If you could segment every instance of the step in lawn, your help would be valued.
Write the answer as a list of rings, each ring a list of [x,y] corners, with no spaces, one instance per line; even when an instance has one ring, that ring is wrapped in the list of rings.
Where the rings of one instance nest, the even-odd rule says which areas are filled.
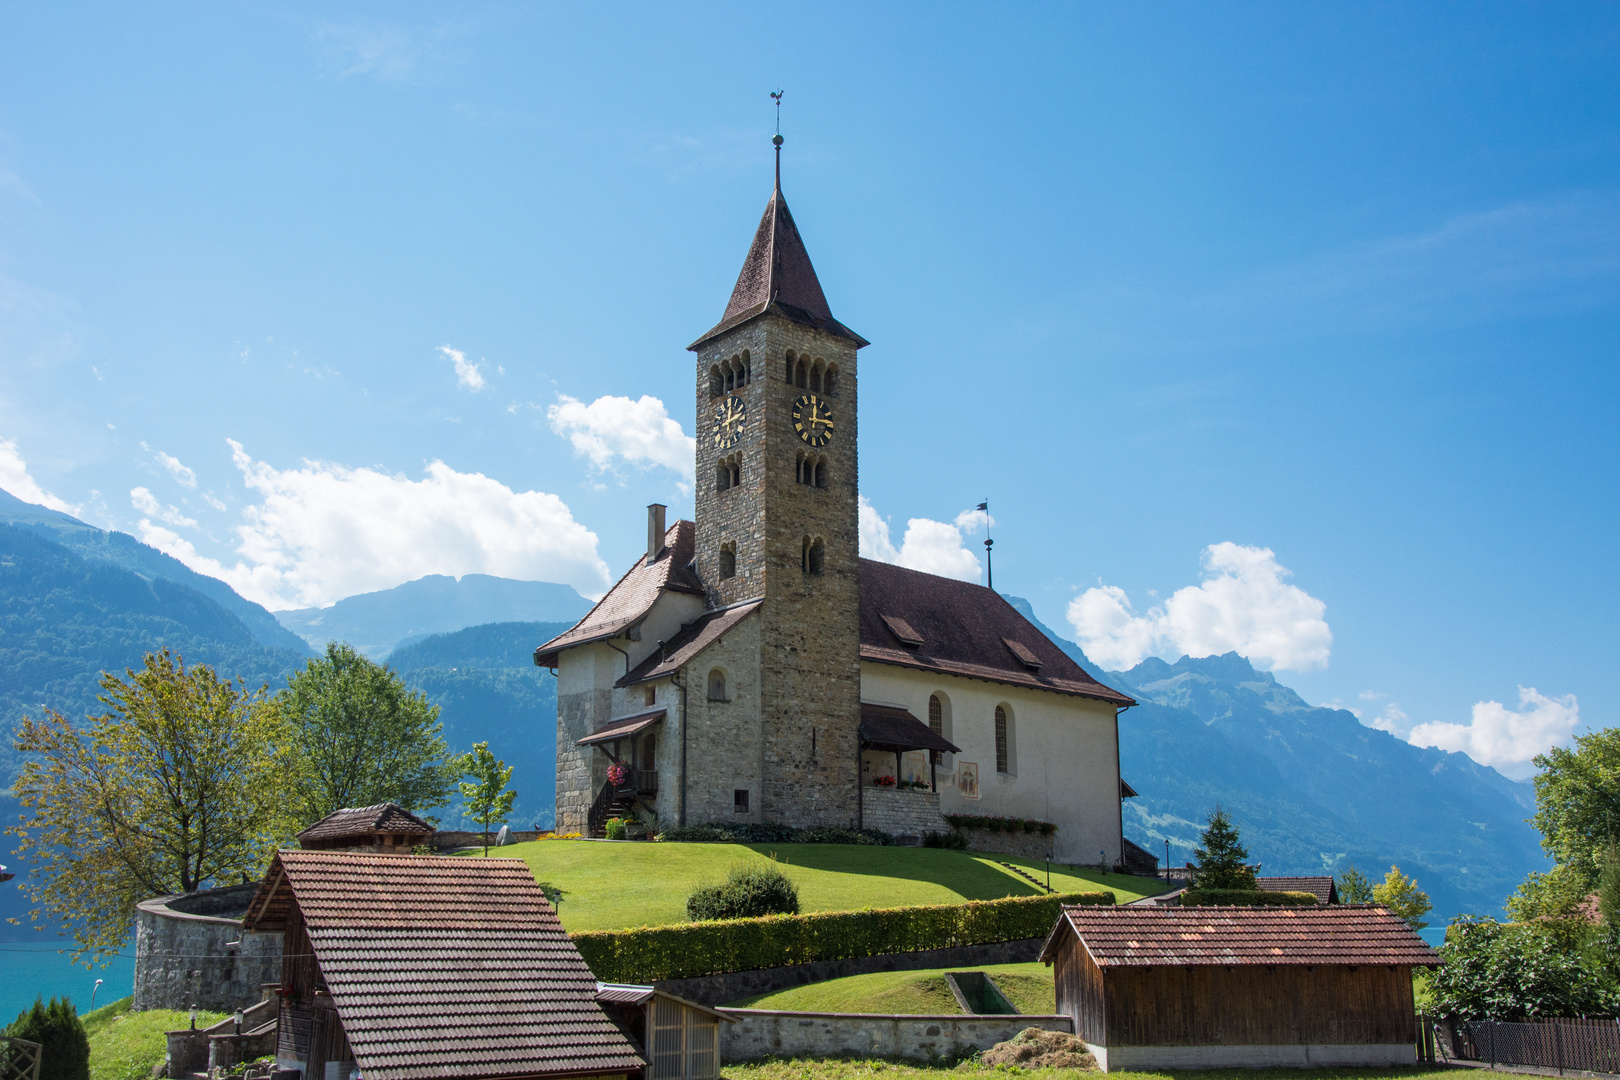
[[[524,859],[542,883],[562,892],[557,911],[569,931],[615,929],[686,922],[685,899],[699,885],[722,880],[734,862],[777,860],[785,874],[798,886],[802,912],[833,911],[1043,895],[1045,891],[997,863],[1009,861],[1044,883],[1046,872],[1041,862],[940,849],[799,844],[763,844],[757,845],[543,840],[491,850],[491,854]],[[1152,879],[1053,866],[1051,886],[1061,892],[1112,889],[1123,904],[1161,886]]]

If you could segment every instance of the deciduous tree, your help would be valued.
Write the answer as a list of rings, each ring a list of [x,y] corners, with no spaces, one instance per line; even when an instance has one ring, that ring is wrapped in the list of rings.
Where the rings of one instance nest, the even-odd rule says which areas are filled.
[[[1560,864],[1576,872],[1587,890],[1595,889],[1602,869],[1602,855],[1611,836],[1620,835],[1620,729],[1609,728],[1576,736],[1574,748],[1556,747],[1533,759],[1541,771],[1534,779],[1538,810],[1531,823],[1542,833],[1544,849]]]
[[[1247,866],[1248,850],[1241,844],[1238,830],[1224,810],[1218,805],[1209,818],[1207,828],[1202,832],[1200,845],[1194,852],[1196,867],[1196,884],[1199,889],[1241,889],[1252,890],[1257,887],[1254,871]]]
[[[292,808],[301,825],[310,824],[340,808],[365,806],[391,801],[415,813],[443,805],[453,792],[460,773],[450,759],[438,719],[439,710],[422,695],[408,690],[395,672],[361,655],[347,644],[329,643],[323,657],[309,660],[273,701],[291,728],[288,761],[297,783],[289,784]]]
[[[505,789],[514,770],[492,754],[486,741],[474,744],[472,751],[460,757],[457,766],[462,774],[472,777],[472,782],[462,781],[460,785],[466,814],[480,823],[484,834],[484,855],[488,853],[488,836],[491,825],[504,822],[510,814],[517,792]]]
[[[1502,924],[1488,918],[1461,916],[1448,927],[1446,943],[1438,950],[1444,963],[1429,977],[1433,1004],[1439,1015],[1469,1019],[1517,1020],[1544,1017],[1611,1016],[1620,1003],[1609,976],[1589,958],[1564,946],[1545,924],[1538,922]]]
[[[281,724],[260,691],[220,678],[206,665],[187,666],[167,650],[147,655],[143,670],[102,676],[102,701],[112,709],[81,729],[50,709],[40,719],[24,718],[15,733],[15,746],[25,757],[13,789],[28,816],[9,830],[32,871],[27,886],[38,907],[31,913],[38,930],[51,922],[71,930],[79,946],[75,959],[117,952],[129,938],[135,903],[154,896],[193,891],[211,882],[232,882],[261,873],[286,825],[279,812],[280,777],[274,760]]]
[[[1423,929],[1429,924],[1420,918],[1433,909],[1427,894],[1417,888],[1415,880],[1407,877],[1393,864],[1383,882],[1372,888],[1372,900],[1406,922],[1414,931]]]

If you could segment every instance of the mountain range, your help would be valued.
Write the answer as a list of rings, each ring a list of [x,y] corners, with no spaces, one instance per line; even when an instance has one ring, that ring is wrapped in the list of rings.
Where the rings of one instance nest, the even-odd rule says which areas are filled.
[[[428,578],[314,611],[272,613],[132,537],[0,494],[0,730],[44,705],[78,718],[97,711],[99,673],[138,666],[145,651],[165,646],[231,675],[277,689],[328,635],[343,637],[394,667],[406,682],[441,707],[446,739],[457,753],[484,739],[512,768],[519,797],[514,825],[549,824],[554,810],[555,682],[531,663],[532,648],[581,616],[590,603],[566,586],[472,575]],[[1146,661],[1126,671],[1101,671],[1075,643],[1034,622],[1096,677],[1139,700],[1120,719],[1122,771],[1141,796],[1126,802],[1126,835],[1161,857],[1186,862],[1209,813],[1218,804],[1231,811],[1254,858],[1268,874],[1336,872],[1351,864],[1376,877],[1395,862],[1432,895],[1438,915],[1495,911],[1528,871],[1546,867],[1535,832],[1525,821],[1534,808],[1533,790],[1459,754],[1414,747],[1339,710],[1315,707],[1238,655]],[[17,765],[9,739],[0,742],[0,782],[8,785]],[[21,897],[0,889],[0,917],[18,914]],[[464,824],[453,805],[438,813],[447,828]],[[0,816],[15,821],[16,802],[0,796]],[[15,863],[10,840],[0,844],[0,862]],[[1027,601],[1007,598],[1033,620]],[[0,923],[0,940],[18,932]]]

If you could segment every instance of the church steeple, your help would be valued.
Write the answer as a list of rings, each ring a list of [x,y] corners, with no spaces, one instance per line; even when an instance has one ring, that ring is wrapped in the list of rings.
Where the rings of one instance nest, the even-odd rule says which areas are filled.
[[[870,343],[832,317],[830,309],[802,239],[780,188],[779,157],[777,185],[765,210],[721,321],[687,348],[694,350],[721,334],[770,311],[856,343],[857,349]]]

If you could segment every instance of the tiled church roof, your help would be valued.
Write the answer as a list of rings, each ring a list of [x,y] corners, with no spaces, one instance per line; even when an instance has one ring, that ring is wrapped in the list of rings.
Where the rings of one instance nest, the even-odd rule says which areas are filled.
[[[866,559],[860,559],[860,655],[862,660],[1054,691],[1122,705],[1133,705],[1135,700],[1096,681],[1003,598],[989,588]]]
[[[640,622],[649,612],[662,591],[667,589],[702,596],[705,592],[691,565],[695,550],[695,523],[680,519],[666,531],[665,546],[656,559],[649,562],[645,554],[576,625],[536,649],[535,661],[538,666],[552,666],[556,661],[556,654],[565,648],[611,638]]]
[[[865,346],[868,342],[834,319],[801,237],[779,187],[768,204],[722,320],[688,348],[695,350],[714,337],[770,311]]]

